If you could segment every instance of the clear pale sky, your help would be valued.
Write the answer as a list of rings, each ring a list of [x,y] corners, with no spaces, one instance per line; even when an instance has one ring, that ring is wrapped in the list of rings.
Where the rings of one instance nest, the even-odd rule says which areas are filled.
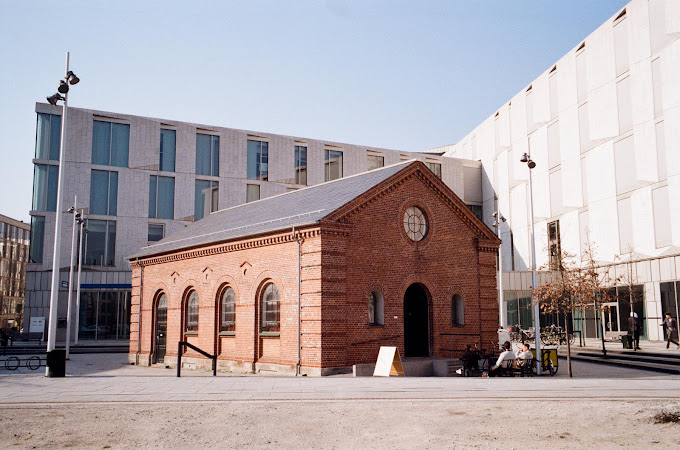
[[[0,154],[3,170],[0,179],[0,213],[29,222],[35,140],[35,103],[56,92],[57,82],[64,74],[66,50],[71,52],[71,67],[82,81],[69,92],[71,106],[411,151],[421,150],[456,142],[628,2],[621,0],[496,0],[254,1],[30,1],[0,0],[0,64],[4,78],[0,107]]]

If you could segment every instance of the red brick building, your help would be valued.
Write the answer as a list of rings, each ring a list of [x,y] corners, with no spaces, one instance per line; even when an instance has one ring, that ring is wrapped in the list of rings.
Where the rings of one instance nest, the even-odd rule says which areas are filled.
[[[457,356],[467,342],[488,344],[495,339],[498,322],[496,283],[496,255],[500,241],[451,190],[421,162],[406,162],[220,211],[190,225],[186,229],[145,248],[130,259],[133,270],[130,361],[139,364],[176,364],[178,341],[185,340],[218,357],[218,368],[242,371],[272,370],[294,372],[299,363],[301,373],[328,374],[361,363],[375,362],[380,345],[395,345],[404,357],[428,356],[441,357]],[[208,365],[209,361],[189,350],[182,360]]]

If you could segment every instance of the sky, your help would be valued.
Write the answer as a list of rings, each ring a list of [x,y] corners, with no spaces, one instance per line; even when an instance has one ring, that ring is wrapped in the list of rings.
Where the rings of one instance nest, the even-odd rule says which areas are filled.
[[[401,0],[187,1],[63,0],[59,2],[0,0],[0,66],[6,77],[0,104],[0,160],[4,168],[0,181],[0,213],[28,223],[31,204],[36,121],[35,103],[56,92],[58,81],[64,75],[66,51],[70,51],[71,69],[82,79],[69,93],[69,106],[408,151],[419,151],[457,142],[626,4],[625,0]]]

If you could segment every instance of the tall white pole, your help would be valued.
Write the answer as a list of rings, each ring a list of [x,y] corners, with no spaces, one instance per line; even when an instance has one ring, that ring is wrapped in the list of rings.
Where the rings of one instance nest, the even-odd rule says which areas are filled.
[[[60,253],[60,240],[62,220],[62,191],[64,180],[65,150],[65,135],[67,120],[67,114],[68,108],[67,104],[68,92],[64,94],[61,124],[59,163],[55,223],[54,246],[53,253],[52,272],[48,329],[47,352],[54,350],[56,342],[56,331],[59,285]],[[69,70],[69,51],[66,54],[66,74]],[[46,369],[46,375],[49,375],[49,366]]]
[[[532,181],[532,170],[530,167],[529,170],[530,207],[531,223],[531,237],[532,289],[532,301],[534,312],[535,341],[536,359],[536,372],[539,377],[541,374],[542,356],[540,346],[540,310],[534,291],[537,287],[537,272],[536,261],[534,219],[533,188]]]
[[[76,301],[75,324],[75,339],[74,343],[78,345],[79,329],[80,300],[81,277],[81,273],[83,253],[83,242],[84,214],[84,210],[81,210],[80,234],[79,238],[78,261],[78,269],[77,286]]]
[[[72,226],[72,240],[69,271],[68,294],[67,319],[66,338],[66,359],[69,359],[71,335],[72,298],[73,288],[72,289],[73,281],[73,276],[75,261],[75,249],[76,227],[77,205],[77,194],[74,198],[74,201],[72,213],[73,217]]]

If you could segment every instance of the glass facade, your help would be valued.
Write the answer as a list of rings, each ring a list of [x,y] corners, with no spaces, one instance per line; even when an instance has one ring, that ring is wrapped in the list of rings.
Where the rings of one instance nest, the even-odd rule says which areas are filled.
[[[37,211],[55,211],[56,209],[59,166],[51,165],[35,164],[34,169],[34,180],[32,206],[32,210]]]
[[[149,195],[149,218],[174,219],[174,199],[175,179],[171,177],[155,176],[155,175],[150,176]]]
[[[29,258],[30,263],[43,263],[44,236],[45,218],[44,216],[31,216],[31,229],[30,231],[31,235],[30,239]]]
[[[301,146],[295,146],[295,184],[306,185],[307,183],[307,147]]]
[[[91,170],[90,202],[89,213],[100,215],[110,215],[115,216],[117,212],[118,173],[114,171]]]
[[[341,178],[343,177],[343,153],[339,151],[330,150],[326,149],[324,158],[325,162],[325,180],[326,182]]]
[[[426,166],[440,179],[442,178],[441,164],[440,163],[430,162],[426,162]]]
[[[219,198],[218,181],[199,180],[195,180],[195,204],[194,221],[199,220],[212,212],[217,211],[218,207],[218,196]]]
[[[80,314],[78,335],[80,340],[92,340],[129,339],[130,329],[130,291],[125,290],[107,291],[85,291],[81,292]]]
[[[89,219],[87,223],[88,232],[86,236],[85,264],[97,266],[115,266],[116,221],[97,220]]]
[[[35,158],[55,161],[59,161],[61,122],[61,116],[41,113],[38,113],[37,117],[36,138]]]
[[[91,162],[94,164],[123,167],[128,167],[130,129],[130,125],[94,120],[93,125],[92,156]]]
[[[196,174],[201,175],[219,176],[219,136],[215,136],[202,134],[196,134]]]
[[[161,129],[160,140],[160,147],[159,170],[162,171],[175,172],[176,143],[176,130]]]

